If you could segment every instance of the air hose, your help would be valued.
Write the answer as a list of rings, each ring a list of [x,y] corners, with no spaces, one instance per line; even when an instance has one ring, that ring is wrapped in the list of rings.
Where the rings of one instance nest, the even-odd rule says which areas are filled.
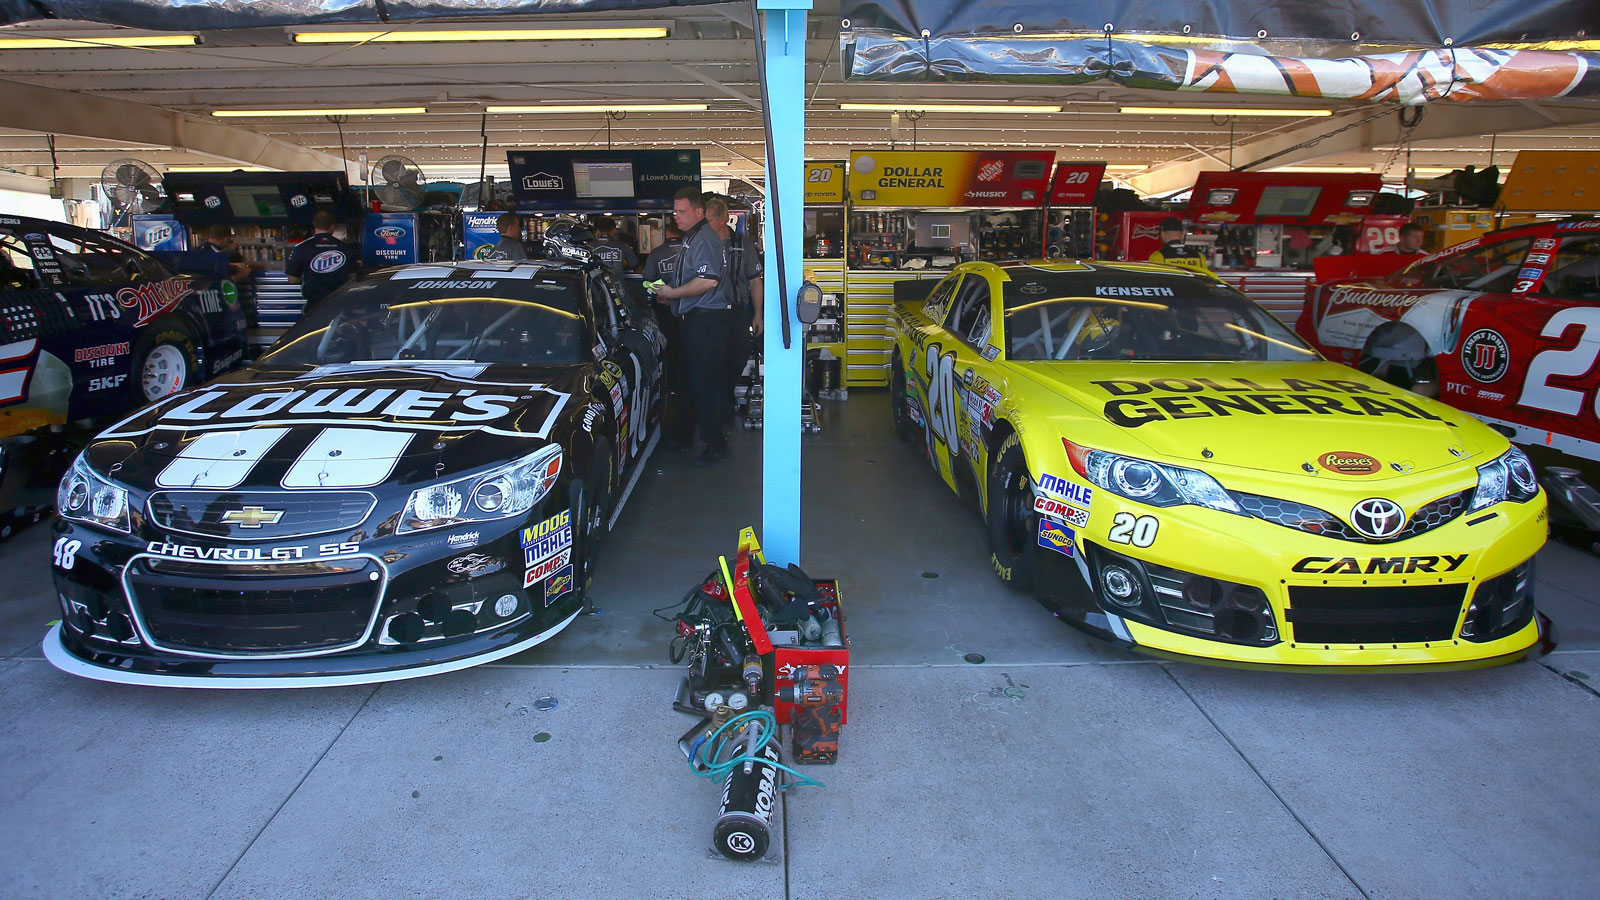
[[[802,785],[825,787],[823,783],[779,762],[760,757],[761,752],[776,739],[778,731],[776,719],[772,712],[764,709],[747,711],[731,718],[706,737],[698,739],[692,746],[688,762],[692,772],[701,777],[722,779],[735,769],[747,763],[769,765],[788,773],[798,780],[778,787],[783,790]],[[716,761],[725,753],[739,752],[738,745],[748,724],[760,724],[762,736],[760,742],[754,747],[744,749],[743,754],[721,761]]]

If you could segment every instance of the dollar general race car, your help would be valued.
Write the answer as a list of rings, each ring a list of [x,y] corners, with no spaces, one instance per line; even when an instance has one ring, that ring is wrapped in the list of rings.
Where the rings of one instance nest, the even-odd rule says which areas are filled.
[[[1541,636],[1533,607],[1533,557],[1546,538],[1546,503],[1526,456],[1470,416],[1321,358],[1271,315],[1211,275],[1147,263],[1054,262],[1034,264],[963,263],[922,301],[897,303],[891,404],[898,435],[919,442],[946,485],[980,501],[996,573],[1013,588],[1037,592],[1069,621],[1122,644],[1161,655],[1261,666],[1465,666],[1506,662],[1522,657]]]
[[[1600,420],[1595,373],[1600,351],[1600,217],[1512,227],[1463,242],[1423,258],[1384,280],[1337,282],[1319,286],[1296,326],[1299,333],[1327,356],[1463,409],[1534,451],[1536,460],[1576,466],[1592,478],[1600,472]],[[1590,529],[1600,529],[1600,509],[1565,495],[1565,490],[1556,493],[1569,503],[1557,505],[1590,518]]]
[[[428,675],[494,660],[538,644],[571,623],[581,608],[600,544],[655,443],[661,403],[661,333],[651,315],[625,301],[620,281],[598,265],[545,262],[513,265],[468,263],[388,269],[339,289],[248,368],[202,388],[168,398],[104,431],[78,458],[59,488],[52,566],[64,616],[44,640],[47,659],[69,673],[112,682],[203,687],[290,687],[371,682]]]

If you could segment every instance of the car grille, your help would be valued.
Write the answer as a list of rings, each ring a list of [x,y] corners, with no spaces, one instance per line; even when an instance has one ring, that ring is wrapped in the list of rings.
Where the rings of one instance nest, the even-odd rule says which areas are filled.
[[[368,637],[383,589],[382,573],[376,560],[361,558],[322,562],[255,566],[198,564],[169,560],[143,559],[130,564],[126,577],[130,603],[154,646],[163,649],[207,655],[269,655],[329,651],[359,644]]]
[[[224,491],[159,491],[151,495],[148,506],[151,520],[161,528],[174,532],[234,540],[273,540],[353,529],[365,521],[375,504],[374,495],[364,491],[231,492]],[[253,527],[221,520],[228,512],[259,509],[260,514],[281,513],[275,522],[262,520]]]
[[[1284,615],[1292,627],[1293,640],[1298,643],[1383,644],[1441,641],[1453,638],[1467,588],[1466,584],[1437,584],[1412,586],[1289,586],[1289,605]]]
[[[1424,505],[1411,513],[1404,528],[1393,537],[1380,540],[1365,537],[1338,517],[1322,509],[1292,501],[1232,491],[1232,496],[1244,512],[1253,517],[1310,533],[1342,540],[1366,543],[1392,543],[1424,534],[1457,518],[1465,511],[1472,492],[1468,490],[1441,498]]]

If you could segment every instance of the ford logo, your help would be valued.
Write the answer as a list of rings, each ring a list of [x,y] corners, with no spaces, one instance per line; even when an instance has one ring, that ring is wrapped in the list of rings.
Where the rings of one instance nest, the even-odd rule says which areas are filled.
[[[392,241],[404,236],[407,233],[405,229],[397,226],[383,226],[374,230],[374,235],[380,238],[388,241]]]
[[[1350,521],[1352,526],[1365,537],[1376,540],[1383,540],[1394,537],[1405,527],[1406,517],[1400,506],[1392,501],[1384,498],[1370,498],[1361,501],[1352,508]]]

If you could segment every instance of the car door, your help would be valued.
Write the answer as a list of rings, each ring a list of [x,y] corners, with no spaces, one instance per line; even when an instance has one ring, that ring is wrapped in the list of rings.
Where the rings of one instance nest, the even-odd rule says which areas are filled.
[[[974,479],[981,470],[974,461],[981,437],[968,414],[966,397],[980,365],[988,366],[979,349],[987,344],[992,321],[991,299],[993,293],[988,279],[982,272],[968,272],[963,277],[945,311],[943,320],[924,348],[921,366],[929,390],[928,423],[932,437],[934,463],[941,476],[952,489],[959,490],[959,478],[971,475]]]
[[[623,474],[637,464],[647,446],[654,424],[652,417],[659,391],[660,362],[656,343],[634,313],[627,308],[620,283],[609,271],[601,270],[591,274],[590,289],[596,310],[597,358],[601,360],[601,380],[607,389],[617,430],[616,445],[616,471]]]

